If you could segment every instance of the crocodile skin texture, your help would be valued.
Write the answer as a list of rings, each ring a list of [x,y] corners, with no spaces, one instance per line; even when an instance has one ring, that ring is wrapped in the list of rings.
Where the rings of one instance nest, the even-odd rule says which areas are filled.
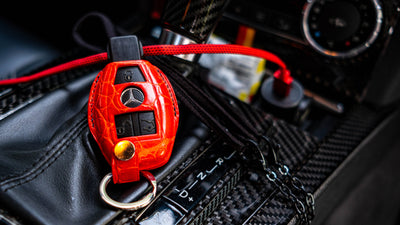
[[[168,161],[171,154],[178,126],[179,116],[178,106],[174,92],[166,76],[156,67],[144,60],[133,60],[129,61],[113,62],[108,64],[98,75],[93,83],[89,97],[88,116],[89,128],[107,161],[112,166],[113,179],[114,183],[121,183],[132,182],[140,180],[139,171],[154,169],[163,165]],[[135,130],[148,128],[146,131],[155,131],[149,134],[137,134],[130,136],[122,137],[117,135],[116,116],[123,115],[132,116],[147,112],[152,112],[154,116],[154,120],[141,120],[142,124],[133,122],[130,122]],[[145,81],[133,82],[128,82],[115,84],[115,79],[118,69],[125,67],[138,67]],[[129,140],[135,147],[135,155],[130,159],[125,161],[117,159],[114,153],[114,148],[116,144],[123,140]],[[133,106],[129,106],[125,101],[132,101],[138,103]],[[139,93],[139,99],[133,92],[129,93],[132,89]],[[129,97],[125,100],[122,96],[124,92]],[[146,123],[146,128],[143,123]]]

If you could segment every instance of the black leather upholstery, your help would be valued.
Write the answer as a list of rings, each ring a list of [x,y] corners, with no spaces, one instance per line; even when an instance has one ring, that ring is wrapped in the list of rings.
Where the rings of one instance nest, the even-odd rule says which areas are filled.
[[[100,198],[98,187],[101,179],[110,169],[89,132],[87,125],[87,114],[86,105],[91,83],[94,78],[95,73],[76,80],[65,87],[52,92],[3,119],[0,123],[2,130],[0,137],[0,198],[1,206],[13,215],[24,215],[22,221],[31,224],[94,224],[109,220],[118,214],[116,210],[107,206]],[[191,122],[193,118],[185,118],[183,109],[182,122],[173,154],[168,164],[153,173],[158,180],[173,170],[178,161],[182,160],[190,153],[189,149],[198,146],[206,134],[201,128],[193,129],[199,125]],[[112,192],[116,197],[123,196],[119,201],[130,201],[139,196],[146,190],[147,184],[144,180],[136,184],[118,185]]]
[[[50,92],[43,94],[24,103],[22,107],[11,110],[0,118],[0,209],[5,210],[11,215],[19,219],[25,224],[98,224],[109,220],[118,215],[119,211],[106,205],[101,199],[99,193],[99,184],[104,175],[110,172],[110,168],[104,159],[89,131],[87,124],[87,102],[91,84],[98,71],[81,74],[75,80]],[[53,59],[58,53],[50,47],[41,45],[19,33],[15,33],[7,28],[11,32],[0,36],[0,45],[8,45],[0,50],[0,74],[2,79],[18,72],[29,70],[40,67],[43,62]],[[170,173],[176,165],[190,154],[189,150],[199,145],[206,134],[202,126],[182,109],[181,116],[181,123],[173,154],[168,164],[153,172],[158,180]],[[110,187],[111,196],[121,201],[131,201],[142,194],[148,186],[145,180],[134,184],[127,184]],[[0,29],[8,25],[0,23]]]

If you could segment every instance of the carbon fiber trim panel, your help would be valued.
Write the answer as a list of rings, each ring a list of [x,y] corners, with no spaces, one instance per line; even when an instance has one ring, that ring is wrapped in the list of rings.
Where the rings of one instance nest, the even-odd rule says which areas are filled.
[[[290,215],[294,212],[289,204],[282,199],[278,194],[276,199],[274,198],[276,191],[272,187],[266,176],[264,176],[257,172],[252,171],[248,171],[241,182],[238,184],[221,204],[208,219],[206,224],[240,224],[251,218],[257,217],[259,224],[278,224],[285,221],[288,215]],[[270,131],[271,135],[276,142],[281,144],[282,148],[279,154],[280,159],[292,170],[303,162],[318,146],[318,142],[316,138],[294,126],[290,125],[283,121],[269,119],[273,127]]]
[[[331,134],[327,136],[323,142],[315,149],[313,154],[308,158],[303,158],[303,163],[295,175],[302,181],[307,191],[314,192],[357,146],[372,130],[380,120],[380,115],[365,107],[355,107],[342,121]],[[286,224],[295,216],[293,210],[289,207],[287,202],[283,201],[277,194],[273,199],[258,210],[247,223],[250,224]],[[287,139],[293,144],[294,139]],[[293,157],[293,152],[288,155]]]
[[[214,29],[218,19],[220,18],[227,1],[225,0],[190,0],[186,1],[172,0],[167,0],[163,13],[162,18],[165,28],[167,28],[182,35],[186,36],[198,43],[204,43],[208,38]]]

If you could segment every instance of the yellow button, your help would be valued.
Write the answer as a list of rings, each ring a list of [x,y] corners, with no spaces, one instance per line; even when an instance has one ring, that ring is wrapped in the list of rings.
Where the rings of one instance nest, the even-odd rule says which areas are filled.
[[[114,153],[115,155],[119,160],[126,161],[130,159],[134,156],[135,152],[135,146],[130,141],[124,140],[117,143],[114,149]]]

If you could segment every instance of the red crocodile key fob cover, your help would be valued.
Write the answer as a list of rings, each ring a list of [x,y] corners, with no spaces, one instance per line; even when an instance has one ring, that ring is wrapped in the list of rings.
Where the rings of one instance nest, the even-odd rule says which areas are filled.
[[[139,171],[155,169],[167,163],[170,157],[174,143],[179,120],[179,111],[175,95],[170,83],[162,71],[147,61],[143,60],[133,60],[129,61],[110,62],[98,75],[92,85],[88,105],[88,120],[90,130],[112,170],[114,184],[138,181],[140,178]],[[133,143],[134,151],[132,158],[122,160],[115,155],[116,145],[122,141]]]

